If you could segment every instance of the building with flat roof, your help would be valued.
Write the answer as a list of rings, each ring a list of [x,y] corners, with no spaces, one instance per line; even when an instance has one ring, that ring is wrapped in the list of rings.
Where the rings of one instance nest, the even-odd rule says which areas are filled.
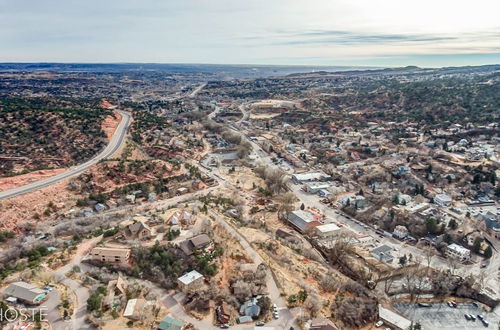
[[[468,261],[470,259],[471,255],[471,254],[470,250],[457,244],[453,243],[449,245],[448,245],[445,251],[445,255],[450,258],[454,258],[459,260],[462,262]]]
[[[203,285],[204,277],[204,276],[195,270],[189,271],[191,272],[186,273],[177,279],[177,282],[180,289],[184,292],[188,292],[193,291],[198,289]]]
[[[302,173],[294,174],[291,176],[293,183],[297,184],[306,182],[317,181],[322,181],[326,180],[330,178],[330,176],[320,172],[311,172],[309,173]]]
[[[91,255],[91,260],[97,261],[114,264],[122,266],[130,266],[130,248],[122,248],[100,247],[96,247],[91,250],[90,257]]]
[[[340,234],[345,232],[345,229],[342,228],[333,223],[328,223],[330,224],[319,225],[314,228],[318,236],[323,237],[323,238],[336,236]]]
[[[390,326],[394,329],[401,330],[405,330],[409,329],[412,324],[412,321],[401,315],[400,314],[379,305],[379,318],[386,324]]]

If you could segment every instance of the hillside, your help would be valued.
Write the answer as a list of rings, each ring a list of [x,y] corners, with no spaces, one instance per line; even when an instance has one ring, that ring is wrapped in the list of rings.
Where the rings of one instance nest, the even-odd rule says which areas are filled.
[[[90,100],[75,100],[44,98],[5,98],[0,100],[0,161],[0,176],[9,176],[41,169],[71,166],[89,159],[106,146],[106,135],[101,125],[107,117],[112,115],[111,111],[100,108],[98,101]]]

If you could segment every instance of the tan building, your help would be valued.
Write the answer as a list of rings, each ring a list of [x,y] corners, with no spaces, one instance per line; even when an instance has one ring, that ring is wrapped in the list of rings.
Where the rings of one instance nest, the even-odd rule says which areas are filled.
[[[126,248],[97,247],[94,247],[91,252],[91,260],[109,263],[116,264],[122,266],[129,266],[130,262],[130,249]]]
[[[180,289],[184,292],[192,292],[198,289],[203,285],[204,279],[203,275],[198,272],[195,270],[192,271],[187,273],[177,279],[177,282]]]

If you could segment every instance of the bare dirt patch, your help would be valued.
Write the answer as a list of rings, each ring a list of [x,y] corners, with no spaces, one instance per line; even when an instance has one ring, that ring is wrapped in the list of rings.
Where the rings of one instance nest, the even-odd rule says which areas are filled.
[[[36,171],[26,174],[9,177],[0,178],[0,191],[4,191],[8,190],[28,184],[34,182],[48,178],[60,174],[66,170],[61,168],[62,169],[58,169],[42,170]]]

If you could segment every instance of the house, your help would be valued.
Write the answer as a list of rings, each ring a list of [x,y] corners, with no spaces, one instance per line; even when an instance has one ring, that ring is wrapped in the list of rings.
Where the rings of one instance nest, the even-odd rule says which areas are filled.
[[[185,327],[185,322],[182,321],[169,316],[167,316],[159,323],[158,328],[160,330],[183,330]]]
[[[127,239],[140,239],[138,240],[146,239],[150,238],[152,235],[152,231],[150,227],[145,223],[142,221],[138,221],[133,223],[126,226],[123,231],[124,234]]]
[[[307,173],[293,174],[291,177],[294,184],[296,184],[314,181],[325,181],[327,180],[331,177],[327,175],[319,172],[310,172],[312,173]]]
[[[165,221],[168,223],[172,225],[176,225],[187,226],[193,223],[195,218],[192,214],[186,211],[179,211],[179,210],[175,212]]]
[[[339,235],[340,235],[345,232],[343,228],[341,228],[335,224],[333,223],[329,223],[331,224],[326,224],[317,226],[313,229],[315,230],[317,235],[322,238],[333,237]]]
[[[450,258],[458,259],[462,262],[468,261],[470,259],[471,255],[471,254],[470,250],[454,243],[453,243],[449,245],[448,245],[445,251],[445,255]]]
[[[177,279],[177,283],[180,289],[184,292],[189,292],[194,291],[200,288],[203,284],[204,280],[204,276],[195,270],[192,271],[187,273]]]
[[[316,318],[311,321],[311,325],[309,329],[310,330],[338,330],[337,328],[329,319],[325,318]]]
[[[408,230],[405,226],[399,225],[397,226],[396,226],[393,232],[393,236],[394,236],[400,239],[403,239],[408,236]]]
[[[130,249],[126,248],[97,247],[92,249],[90,254],[91,260],[115,264],[122,266],[129,266],[130,262]]]
[[[384,263],[390,263],[392,262],[394,258],[391,254],[390,252],[394,251],[393,250],[390,246],[384,245],[378,247],[371,250],[371,256],[380,261]]]
[[[45,292],[34,285],[24,282],[20,281],[10,284],[4,291],[4,295],[15,298],[19,302],[29,305],[38,305],[47,299]]]
[[[401,330],[405,330],[409,329],[412,325],[412,321],[393,311],[383,307],[379,304],[379,318],[387,325],[393,328],[394,329]]]
[[[361,209],[365,208],[366,204],[366,198],[364,196],[360,195],[356,195],[355,197],[354,195],[354,205],[356,209]]]
[[[330,185],[328,183],[318,182],[306,182],[304,185],[303,190],[309,193],[313,194],[317,194],[320,190],[324,190],[328,189]]]
[[[322,223],[317,220],[312,213],[302,210],[298,210],[290,213],[288,217],[288,220],[299,232],[304,233],[313,228],[322,224]]]
[[[179,243],[179,248],[188,256],[193,254],[195,250],[203,251],[212,246],[210,237],[206,234],[201,234],[186,240]]]
[[[398,194],[397,196],[397,200],[398,204],[403,205],[408,205],[411,201],[412,200],[411,196],[410,196],[406,194]]]
[[[218,322],[222,324],[225,324],[229,322],[231,314],[229,304],[228,304],[224,301],[223,300],[222,304],[216,307],[216,314]]]
[[[495,233],[495,237],[498,237],[498,233],[500,232],[500,215],[498,214],[494,214],[493,212],[489,211],[485,214],[479,214],[475,217],[479,220],[480,220],[484,221],[486,228],[491,230]]]
[[[188,188],[184,187],[180,187],[182,188],[178,188],[176,191],[176,195],[179,196],[185,194],[189,192]]]
[[[252,299],[245,301],[240,307],[240,311],[239,309],[240,315],[242,315],[251,317],[254,319],[258,318],[260,314],[261,310],[260,306],[258,304],[257,298],[252,298]]]
[[[445,207],[450,206],[452,202],[452,198],[449,195],[445,194],[437,194],[434,198],[434,203],[440,206]]]
[[[144,309],[146,305],[146,303],[145,299],[139,298],[137,299],[132,299],[128,300],[126,307],[123,313],[123,316],[132,320],[139,320],[144,317]]]

